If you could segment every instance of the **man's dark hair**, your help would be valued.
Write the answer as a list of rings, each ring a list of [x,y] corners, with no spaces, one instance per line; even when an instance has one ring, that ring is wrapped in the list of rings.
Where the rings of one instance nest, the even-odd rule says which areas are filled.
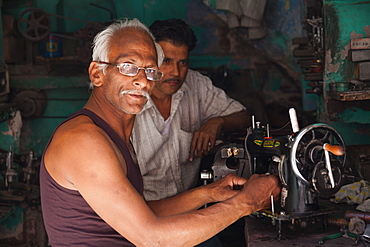
[[[197,40],[196,36],[191,28],[187,24],[187,23],[180,19],[174,18],[173,19],[161,20],[155,20],[149,28],[155,38],[156,42],[165,41],[173,43],[175,45],[187,45],[189,52],[195,48]]]

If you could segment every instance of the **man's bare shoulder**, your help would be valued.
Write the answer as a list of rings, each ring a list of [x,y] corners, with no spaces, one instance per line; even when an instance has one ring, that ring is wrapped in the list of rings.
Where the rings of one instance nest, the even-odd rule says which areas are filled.
[[[95,125],[91,119],[85,116],[78,116],[61,125],[56,131],[50,144],[45,153],[45,165],[51,176],[61,185],[68,188],[73,189],[73,178],[78,174],[84,174],[80,171],[88,170],[92,173],[100,169],[99,165],[104,163],[108,156],[113,157],[117,154],[116,149],[109,137],[102,129]]]
[[[88,117],[84,116],[78,116],[61,125],[55,132],[54,136],[52,140],[51,145],[58,145],[59,148],[66,149],[70,149],[76,146],[87,144],[93,144],[89,142],[93,142],[96,143],[97,140],[102,141],[105,139],[107,142],[107,134],[99,127]],[[82,148],[84,146],[79,146]]]

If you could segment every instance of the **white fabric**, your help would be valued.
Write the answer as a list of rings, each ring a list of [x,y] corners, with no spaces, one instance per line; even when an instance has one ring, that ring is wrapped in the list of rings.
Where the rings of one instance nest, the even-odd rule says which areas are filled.
[[[370,212],[370,199],[368,199],[361,204],[356,207],[356,211],[357,210],[364,212]]]
[[[243,15],[243,11],[240,4],[240,0],[216,0],[216,9],[220,9],[227,10],[230,12],[234,13],[237,17],[241,17]]]
[[[161,131],[162,135],[166,136],[169,135],[171,121],[172,119],[172,117],[170,117],[166,120],[165,120],[164,124],[164,128],[162,132]]]
[[[156,200],[166,198],[172,196],[189,189],[195,186],[200,176],[199,167],[200,163],[200,159],[196,158],[191,162],[189,162],[189,152],[193,133],[209,119],[218,116],[224,116],[246,109],[240,103],[228,97],[224,91],[214,86],[209,78],[195,71],[189,70],[187,77],[181,88],[172,96],[172,100],[170,118],[172,118],[168,135],[163,135],[162,133],[165,127],[165,121],[151,99],[146,105],[143,112],[137,115],[134,126],[132,136],[132,142],[136,152],[141,171],[144,181],[144,195],[147,200]]]
[[[225,10],[227,11],[227,23],[229,28],[242,27],[248,27],[248,38],[253,39],[259,39],[264,37],[267,33],[267,28],[263,18],[266,4],[266,0],[216,0],[216,9]]]
[[[266,0],[240,0],[240,4],[242,8],[243,12],[243,15],[255,20],[258,22],[261,22],[263,18],[264,11],[266,3]]]
[[[370,197],[369,185],[368,185],[367,181],[363,180],[360,180],[360,181],[342,186],[341,188],[334,196],[331,200],[333,202],[340,203],[345,202],[350,205],[355,204],[361,204]]]

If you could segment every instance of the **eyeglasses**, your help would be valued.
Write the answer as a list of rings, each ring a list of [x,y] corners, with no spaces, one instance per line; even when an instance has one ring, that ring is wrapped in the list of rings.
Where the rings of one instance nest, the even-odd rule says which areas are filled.
[[[146,77],[148,80],[157,81],[161,80],[164,75],[163,72],[157,69],[151,68],[142,68],[137,66],[137,65],[129,63],[122,63],[118,65],[106,62],[100,61],[97,62],[100,63],[115,66],[119,68],[119,72],[124,75],[129,76],[136,76],[139,72],[140,69],[143,69],[145,72]]]

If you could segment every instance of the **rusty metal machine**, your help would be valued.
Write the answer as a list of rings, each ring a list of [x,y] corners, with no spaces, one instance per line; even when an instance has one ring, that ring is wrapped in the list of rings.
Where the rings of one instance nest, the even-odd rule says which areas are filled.
[[[38,176],[38,169],[39,159],[34,156],[34,152],[31,150],[26,154],[16,154],[11,150],[8,151],[0,149],[0,246],[47,246],[47,236],[43,225],[40,204],[40,200]]]
[[[203,179],[212,179],[216,181],[227,174],[232,173],[247,177],[253,174],[277,173],[283,186],[280,201],[273,203],[271,209],[262,211],[257,214],[271,218],[273,222],[277,224],[279,239],[282,233],[282,224],[285,220],[291,224],[304,224],[309,221],[320,219],[325,225],[325,218],[330,212],[335,212],[337,208],[324,206],[319,203],[319,197],[328,198],[339,190],[344,183],[345,145],[340,134],[332,127],[323,123],[315,123],[299,129],[295,111],[292,107],[289,111],[292,127],[291,131],[282,135],[272,136],[268,125],[262,126],[260,122],[253,121],[252,127],[248,129],[244,145],[235,143],[224,145],[217,151],[212,167],[213,175],[203,172]]]
[[[370,9],[370,5],[368,1],[359,0],[347,1],[323,0],[310,0],[306,11],[307,15],[303,22],[307,33],[305,37],[297,37],[292,40],[294,47],[293,54],[302,69],[303,81],[307,94],[317,94],[317,121],[327,123],[339,130],[348,145],[369,145],[369,133],[368,128],[370,108],[368,102],[370,98],[370,39],[369,24],[367,14]]]

